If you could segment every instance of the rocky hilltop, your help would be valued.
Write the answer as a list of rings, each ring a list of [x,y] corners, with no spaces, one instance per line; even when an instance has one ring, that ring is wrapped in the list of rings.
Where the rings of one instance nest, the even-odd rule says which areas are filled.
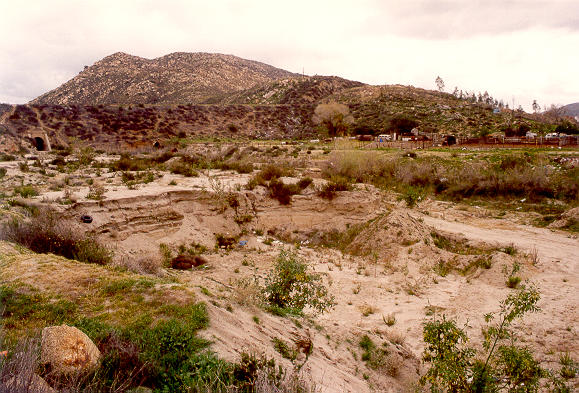
[[[77,104],[84,105],[117,104],[195,104],[216,102],[226,95],[251,88],[257,85],[270,83],[280,79],[295,77],[299,75],[266,64],[229,55],[205,53],[174,53],[151,60],[119,52],[104,58],[91,66],[87,67],[75,77],[61,86],[31,101],[32,104],[66,105]]]

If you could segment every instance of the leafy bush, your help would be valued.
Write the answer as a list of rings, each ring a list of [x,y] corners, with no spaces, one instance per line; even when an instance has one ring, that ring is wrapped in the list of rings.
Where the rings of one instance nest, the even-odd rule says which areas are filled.
[[[1,179],[6,175],[7,171],[7,169],[5,168],[0,168],[0,179]]]
[[[329,295],[328,290],[322,283],[322,277],[318,274],[309,273],[307,264],[298,258],[297,254],[285,251],[281,251],[273,268],[266,278],[264,292],[266,302],[271,306],[286,309],[294,310],[298,313],[301,313],[305,307],[309,307],[318,312],[322,313],[332,308],[335,305],[333,296]]]
[[[465,329],[457,326],[455,320],[447,320],[445,316],[440,320],[434,320],[426,323],[423,330],[423,335],[426,346],[423,355],[424,361],[432,365],[421,379],[421,385],[429,384],[431,392],[497,392],[501,391],[518,392],[533,392],[538,390],[540,379],[547,375],[527,348],[515,346],[516,339],[510,328],[512,322],[527,313],[538,311],[537,303],[540,297],[535,288],[521,286],[520,290],[510,295],[500,303],[500,310],[496,316],[493,312],[484,316],[487,324],[497,317],[497,323],[489,325],[485,331],[485,339],[483,343],[484,352],[482,358],[476,358],[477,351],[468,345],[468,337]]]

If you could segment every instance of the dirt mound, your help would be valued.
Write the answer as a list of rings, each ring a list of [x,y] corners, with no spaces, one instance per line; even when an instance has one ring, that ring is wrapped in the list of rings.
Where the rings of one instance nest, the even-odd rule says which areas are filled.
[[[419,220],[413,217],[405,210],[394,210],[369,223],[366,228],[361,231],[347,248],[346,251],[355,254],[364,255],[368,255],[377,250],[379,254],[383,253],[394,246],[399,245],[409,245],[414,244],[429,238],[432,228]]]
[[[548,226],[550,228],[554,228],[559,229],[564,228],[568,228],[579,223],[579,207],[577,207],[569,210],[562,214],[560,219],[555,221]]]

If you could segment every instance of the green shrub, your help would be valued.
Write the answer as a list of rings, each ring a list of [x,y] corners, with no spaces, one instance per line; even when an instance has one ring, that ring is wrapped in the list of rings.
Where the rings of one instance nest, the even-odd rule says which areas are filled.
[[[161,261],[163,266],[166,267],[170,267],[173,257],[172,251],[168,245],[164,243],[160,243],[159,246],[159,251],[161,255]]]
[[[508,255],[509,255],[513,256],[517,254],[517,249],[512,243],[511,245],[504,247],[504,248],[500,250]]]
[[[7,169],[5,168],[0,168],[0,179],[1,179],[6,175],[7,171]]]
[[[411,208],[415,206],[416,204],[422,200],[423,196],[423,192],[420,190],[414,187],[407,187],[406,191],[404,192],[400,198],[406,202],[407,207]]]
[[[506,285],[510,288],[516,288],[519,284],[521,282],[521,278],[515,275],[520,271],[520,265],[519,263],[515,261],[512,265],[510,272],[507,266],[508,265],[504,265],[502,270],[506,277]]]
[[[121,154],[119,160],[110,164],[110,169],[114,171],[141,171],[149,169],[153,165],[151,161],[147,159],[137,158],[133,157],[128,154]]]
[[[22,196],[23,198],[27,198],[35,196],[38,196],[39,194],[38,190],[33,186],[31,185],[23,185],[14,188],[14,194]]]
[[[298,258],[297,254],[285,251],[281,251],[272,270],[271,270],[266,278],[264,292],[266,302],[273,307],[278,307],[282,309],[291,309],[301,313],[305,307],[311,307],[314,311],[322,313],[332,308],[335,305],[333,296],[329,295],[327,288],[322,283],[322,277],[318,274],[309,273],[307,264]]]
[[[26,161],[24,162],[20,162],[18,166],[19,166],[19,170],[23,172],[28,172],[30,169],[27,162]]]
[[[509,276],[506,283],[509,288],[516,288],[519,284],[521,282],[521,278],[517,276]]]

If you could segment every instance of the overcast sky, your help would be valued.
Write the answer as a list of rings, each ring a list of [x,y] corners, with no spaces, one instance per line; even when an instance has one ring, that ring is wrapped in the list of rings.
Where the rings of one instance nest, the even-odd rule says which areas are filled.
[[[488,92],[495,97],[529,110],[534,98],[542,105],[565,104],[579,101],[579,0],[453,0],[296,0],[290,1],[256,0],[0,0],[0,102],[24,103],[60,85],[105,56],[120,51],[148,58],[159,57],[172,52],[209,52],[230,54],[267,63],[286,70],[314,75],[334,75],[371,84],[401,84],[434,89],[437,75],[442,77],[449,92],[456,86],[464,90]]]

